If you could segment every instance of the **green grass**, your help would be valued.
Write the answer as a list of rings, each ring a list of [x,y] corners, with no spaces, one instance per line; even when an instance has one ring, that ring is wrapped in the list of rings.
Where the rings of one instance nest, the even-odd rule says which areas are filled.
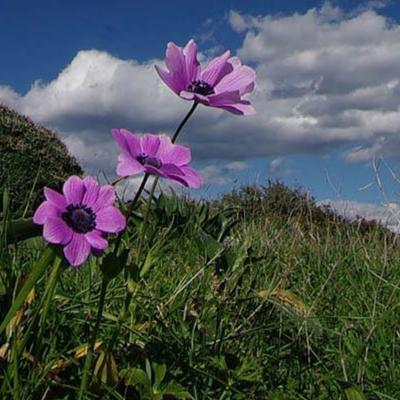
[[[278,199],[270,189],[243,190],[212,204],[197,203],[188,199],[162,196],[152,207],[147,225],[142,224],[142,209],[138,209],[135,225],[123,239],[130,249],[125,268],[109,285],[98,338],[101,342],[93,381],[87,394],[88,399],[161,399],[188,398],[186,392],[196,399],[359,399],[400,399],[400,312],[400,253],[396,237],[376,224],[348,223],[330,213],[321,213],[300,192],[286,190]],[[4,344],[0,366],[0,399],[74,399],[80,385],[85,357],[75,351],[87,343],[96,316],[101,280],[97,259],[92,259],[78,270],[60,265],[60,276],[52,297],[48,295],[53,265],[37,285],[32,301],[24,304],[20,317],[0,338],[0,347]],[[38,238],[6,246],[3,229],[0,251],[1,274],[0,303],[3,318],[13,301],[18,288],[39,258],[44,243]],[[133,296],[114,344],[109,342],[116,330],[128,289]],[[279,207],[279,198],[287,206],[288,196],[294,201],[290,207]]]

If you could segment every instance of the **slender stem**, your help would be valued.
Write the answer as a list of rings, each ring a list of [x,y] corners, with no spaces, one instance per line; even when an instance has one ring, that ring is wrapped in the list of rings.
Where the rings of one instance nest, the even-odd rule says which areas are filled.
[[[150,175],[146,173],[143,178],[139,188],[138,189],[133,200],[129,204],[127,213],[127,218],[128,220],[130,216],[146,185],[147,181]],[[119,248],[120,245],[122,240],[123,232],[118,236],[115,246],[114,250],[114,254],[117,255]]]
[[[144,217],[143,226],[146,227],[147,225],[147,221],[149,213],[150,213],[151,205],[157,185],[158,181],[157,177],[156,176],[152,185],[149,195],[146,211],[146,213]]]
[[[83,399],[84,394],[85,394],[89,378],[89,374],[91,367],[92,359],[96,341],[104,306],[106,292],[109,281],[103,277],[98,307],[98,310],[95,324],[84,365],[83,374],[78,396],[78,400]]]
[[[149,177],[149,174],[146,173],[143,178],[141,184],[136,193],[134,198],[130,204],[129,208],[129,212],[128,215],[130,215],[130,214],[140,197],[144,189],[146,184]]]
[[[123,309],[118,319],[117,329],[114,330],[112,337],[107,348],[107,352],[111,352],[114,345],[118,336],[119,336],[123,321],[133,296],[133,294],[129,291],[127,291]],[[151,206],[152,199],[157,185],[157,180],[155,179],[151,188],[147,204],[146,212],[145,212],[143,224],[144,229],[147,225],[147,221]],[[140,255],[142,248],[144,235],[147,232],[143,229],[139,241],[137,262],[139,261]]]
[[[108,351],[111,351],[120,332],[122,325],[123,319],[128,309],[132,299],[133,295],[128,290],[127,292],[123,310],[119,316],[117,329],[114,330],[113,335],[109,343]],[[146,173],[143,178],[140,186],[128,208],[127,217],[129,218],[132,212],[144,189],[150,175]],[[195,101],[189,111],[181,122],[178,126],[171,140],[173,144],[175,143],[180,133],[187,122],[199,104]],[[144,218],[143,226],[147,225],[146,224],[148,215],[154,192],[158,182],[158,177],[155,177],[150,193],[149,198],[148,206]],[[122,234],[120,234],[117,241],[114,251],[114,254],[117,254],[122,238]],[[140,256],[144,232],[142,232],[139,248],[138,257]],[[112,184],[116,184],[120,181],[118,180]]]
[[[195,102],[194,102],[191,108],[188,113],[182,121],[176,130],[172,138],[172,143],[175,143],[177,139],[179,134],[191,116],[197,107],[199,103]]]

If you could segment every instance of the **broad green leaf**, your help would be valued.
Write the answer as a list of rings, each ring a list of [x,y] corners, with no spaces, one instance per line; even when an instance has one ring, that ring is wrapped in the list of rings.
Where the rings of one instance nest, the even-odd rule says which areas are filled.
[[[102,272],[106,279],[110,280],[117,276],[122,270],[127,261],[128,251],[123,251],[119,256],[115,255],[114,253],[110,253],[105,256],[100,266]]]
[[[349,400],[366,400],[366,398],[359,388],[355,386],[351,386],[343,390],[345,391],[346,399]]]
[[[24,240],[39,236],[41,235],[42,230],[41,226],[34,224],[32,218],[24,218],[16,220],[12,221],[9,221],[7,231],[7,241],[9,244],[18,242]]]
[[[180,400],[193,399],[193,398],[189,392],[184,389],[181,385],[173,381],[169,382],[162,392],[164,396],[165,395],[172,396]]]
[[[200,233],[200,239],[208,260],[212,260],[214,258],[223,251],[224,248],[223,245],[210,235],[203,230],[200,230],[199,235]]]
[[[140,385],[148,392],[146,393],[151,393],[151,383],[146,373],[146,372],[141,369],[137,368],[128,368],[123,372],[123,376],[126,384],[127,385],[135,386]]]
[[[156,389],[160,388],[160,386],[165,376],[167,369],[165,364],[161,364],[161,365],[156,363],[152,363],[152,368],[154,372],[154,388]]]

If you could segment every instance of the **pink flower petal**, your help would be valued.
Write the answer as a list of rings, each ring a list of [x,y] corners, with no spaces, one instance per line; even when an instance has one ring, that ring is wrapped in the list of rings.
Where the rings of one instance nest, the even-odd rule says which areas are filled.
[[[144,166],[146,174],[154,175],[165,178],[166,176],[161,170],[161,169],[156,168],[150,165],[146,165]]]
[[[71,239],[73,233],[71,228],[69,228],[67,224],[59,217],[49,217],[44,221],[43,232],[43,236],[45,239],[47,241],[54,244],[64,244],[68,243]]]
[[[197,58],[197,54],[198,48],[196,44],[192,38],[183,49],[183,53],[185,58],[186,72],[186,78],[189,84],[190,83],[198,79],[199,74],[200,70],[200,64]]]
[[[142,136],[141,135],[140,139],[142,151],[147,155],[150,156],[154,156],[156,155],[160,145],[160,140],[158,135],[148,134],[146,134]]]
[[[64,255],[71,265],[76,267],[80,265],[85,262],[90,253],[91,247],[89,243],[86,239],[84,234],[74,233],[71,240],[68,245],[64,247]]]
[[[169,42],[167,46],[165,62],[169,71],[172,76],[179,91],[184,90],[188,85],[190,83],[187,77],[185,59],[182,48],[177,46],[173,42]]]
[[[112,136],[117,142],[122,151],[129,154],[133,157],[135,157],[142,153],[140,141],[138,137],[132,133],[127,130],[123,129],[112,129]]]
[[[61,194],[45,186],[44,190],[44,194],[47,200],[50,202],[59,209],[59,210],[64,211],[67,206],[66,200],[64,196]]]
[[[85,189],[85,194],[83,195],[82,204],[88,207],[93,207],[93,206],[97,200],[99,192],[100,187],[96,181],[93,177],[87,176],[89,177],[85,177],[83,181]]]
[[[70,176],[64,184],[63,188],[63,192],[66,199],[67,204],[79,204],[81,203],[84,192],[84,185],[82,179],[77,176]]]
[[[196,93],[194,93],[186,91],[181,91],[179,95],[180,95],[180,97],[186,100],[194,100],[200,103],[207,105],[209,104],[209,100],[208,96],[206,96]]]
[[[160,159],[163,164],[174,164],[178,166],[185,165],[191,162],[191,152],[190,148],[180,145],[172,144],[170,137],[166,135],[160,135],[160,146],[157,155]]]
[[[96,229],[104,232],[115,233],[122,231],[126,227],[126,222],[125,218],[121,212],[116,208],[112,206],[100,209],[96,214]]]
[[[202,182],[202,178],[200,174],[196,171],[189,167],[185,166],[180,168],[183,173],[183,175],[171,175],[170,178],[175,180],[190,188],[198,188],[201,186]]]
[[[243,96],[245,94],[250,93],[254,90],[255,86],[255,82],[251,82],[250,84],[244,87],[240,90],[240,95]]]
[[[125,177],[135,175],[139,173],[144,172],[145,169],[143,165],[129,155],[121,153],[118,157],[118,164],[116,170],[117,175],[121,177]]]
[[[110,185],[103,185],[105,186],[101,186],[99,192],[97,200],[92,209],[95,213],[96,212],[100,209],[105,207],[112,206],[115,202],[116,199],[115,194],[114,188]]]
[[[201,72],[201,80],[206,82],[213,87],[225,76],[233,71],[233,66],[228,61],[230,55],[230,51],[228,50],[220,56],[212,60],[205,69]]]
[[[88,242],[92,248],[94,248],[98,250],[104,250],[108,245],[108,241],[102,237],[101,233],[95,230],[85,234],[85,237]]]
[[[43,225],[47,218],[52,217],[58,217],[60,213],[60,211],[52,202],[48,201],[44,201],[36,210],[33,217],[33,222],[37,224]]]
[[[211,107],[212,106],[217,106],[224,105],[233,104],[241,102],[241,99],[239,91],[231,91],[229,92],[224,92],[219,94],[213,95],[209,97]]]
[[[162,67],[155,66],[157,72],[160,77],[169,88],[177,94],[179,95],[180,90],[181,92],[182,84],[181,86],[179,79],[178,81],[174,79],[172,75],[167,71],[161,68]]]
[[[231,104],[227,105],[215,105],[215,107],[226,110],[227,111],[237,115],[243,115],[247,116],[256,114],[256,110],[255,109],[251,104],[242,102],[242,103]]]
[[[256,76],[255,71],[251,68],[247,66],[242,66],[235,69],[229,74],[222,78],[222,79],[214,88],[216,94],[227,92],[237,91],[241,92],[247,88],[255,81]]]
[[[195,94],[193,92],[189,92],[185,90],[183,90],[179,92],[179,96],[184,99],[187,100],[193,100],[195,98]]]
[[[124,152],[129,153],[129,147],[124,134],[119,130],[121,129],[112,129],[112,135],[114,139],[115,139],[121,150],[126,151]]]
[[[183,176],[184,174],[181,169],[182,168],[175,166],[177,165],[169,164],[165,164],[158,170],[161,172],[166,176],[169,177],[173,175],[179,176]]]

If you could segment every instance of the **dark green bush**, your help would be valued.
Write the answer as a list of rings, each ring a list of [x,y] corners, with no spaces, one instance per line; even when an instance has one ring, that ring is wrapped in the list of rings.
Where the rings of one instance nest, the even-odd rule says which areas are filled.
[[[320,228],[333,227],[334,229],[346,226],[352,226],[364,234],[369,234],[374,232],[385,236],[394,237],[394,235],[377,221],[373,220],[367,220],[359,216],[352,220],[350,220],[336,213],[330,206],[326,205],[318,206],[314,197],[300,188],[291,188],[279,181],[268,181],[267,186],[246,186],[224,195],[215,205],[221,207],[236,207],[238,215],[241,219],[253,220],[257,220],[268,216],[281,217],[285,220],[293,217],[306,228]]]
[[[69,155],[66,147],[56,136],[52,131],[35,124],[28,118],[0,105],[0,187],[6,187],[9,193],[10,201],[9,209],[14,216],[20,216],[26,208],[28,216],[42,199],[44,185],[58,190],[69,175],[79,175],[83,173],[81,168],[75,159]]]
[[[246,186],[227,194],[222,197],[222,203],[231,206],[236,206],[245,217],[252,218],[256,218],[267,214],[271,214],[287,216],[293,216],[298,215],[305,216],[310,214],[310,212],[317,213],[320,211],[315,204],[315,199],[305,192],[298,188],[290,188],[279,181],[269,181],[267,186]]]

